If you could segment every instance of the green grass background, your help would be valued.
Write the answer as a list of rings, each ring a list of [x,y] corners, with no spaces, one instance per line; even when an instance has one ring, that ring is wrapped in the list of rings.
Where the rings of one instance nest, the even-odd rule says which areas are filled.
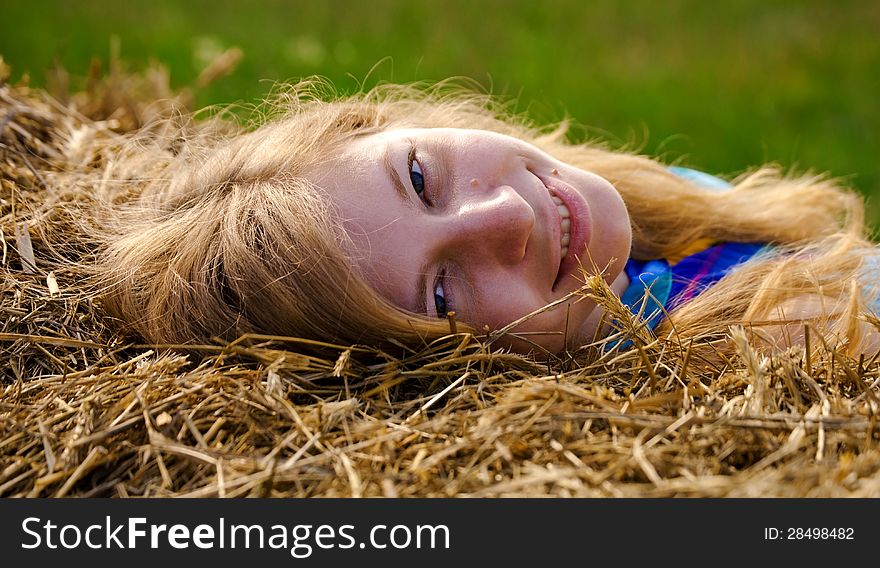
[[[459,0],[422,2],[389,0],[314,2],[203,0],[39,1],[3,0],[0,6],[0,51],[17,76],[29,71],[32,84],[45,84],[45,70],[58,60],[73,74],[84,75],[93,56],[108,59],[111,36],[120,38],[122,56],[132,69],[143,68],[151,58],[168,65],[174,85],[190,84],[210,54],[234,45],[244,49],[244,59],[235,72],[199,94],[199,104],[256,102],[276,81],[314,74],[326,76],[347,91],[361,82],[435,80],[457,75],[472,78],[495,93],[518,99],[517,108],[544,122],[570,116],[588,127],[580,135],[601,136],[615,144],[636,143],[645,151],[713,173],[734,174],[764,162],[840,176],[868,196],[871,221],[880,221],[880,44],[880,3],[876,0],[799,0],[539,1],[534,2]]]

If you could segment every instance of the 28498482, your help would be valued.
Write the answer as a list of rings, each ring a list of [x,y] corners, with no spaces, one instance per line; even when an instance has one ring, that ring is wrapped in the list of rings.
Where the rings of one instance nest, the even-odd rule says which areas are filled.
[[[854,540],[854,528],[838,527],[790,527],[782,529],[771,527],[766,527],[764,531],[764,536],[765,540]]]

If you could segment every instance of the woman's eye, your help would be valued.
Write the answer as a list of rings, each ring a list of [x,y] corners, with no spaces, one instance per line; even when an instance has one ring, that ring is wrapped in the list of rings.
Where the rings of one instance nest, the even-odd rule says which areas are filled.
[[[412,186],[417,195],[423,198],[424,188],[424,177],[419,162],[412,157],[410,159],[409,172]]]
[[[437,316],[438,317],[442,318],[446,316],[448,309],[444,289],[443,289],[442,281],[437,283],[434,290],[434,298]]]

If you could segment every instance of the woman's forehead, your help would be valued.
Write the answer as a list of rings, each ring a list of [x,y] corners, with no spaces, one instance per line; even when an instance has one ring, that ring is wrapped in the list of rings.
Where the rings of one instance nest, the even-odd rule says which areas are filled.
[[[397,127],[368,134],[354,138],[349,148],[354,149],[372,145],[398,142],[403,140],[422,141],[428,140],[437,143],[457,141],[468,139],[489,138],[499,140],[519,141],[518,139],[496,132],[487,130],[452,127]]]

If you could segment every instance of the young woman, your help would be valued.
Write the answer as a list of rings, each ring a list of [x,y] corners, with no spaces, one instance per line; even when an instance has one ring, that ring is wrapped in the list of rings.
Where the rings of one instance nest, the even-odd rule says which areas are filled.
[[[788,177],[771,167],[763,167],[728,184],[718,179],[591,143],[568,144],[564,128],[540,129],[506,113],[489,96],[391,85],[350,97],[326,96],[322,84],[293,87],[281,112],[254,130],[231,128],[211,139],[149,133],[116,156],[104,179],[126,180],[100,224],[97,274],[104,288],[103,306],[130,330],[153,343],[189,343],[253,332],[345,343],[421,345],[450,332],[449,312],[454,312],[458,331],[507,332],[497,342],[521,352],[563,352],[612,336],[604,348],[623,348],[653,336],[680,341],[723,336],[731,325],[746,325],[757,343],[775,350],[798,344],[806,326],[855,353],[880,347],[869,315],[875,298],[874,245],[866,239],[861,199],[823,176]],[[633,311],[636,325],[622,323],[620,307]]]

